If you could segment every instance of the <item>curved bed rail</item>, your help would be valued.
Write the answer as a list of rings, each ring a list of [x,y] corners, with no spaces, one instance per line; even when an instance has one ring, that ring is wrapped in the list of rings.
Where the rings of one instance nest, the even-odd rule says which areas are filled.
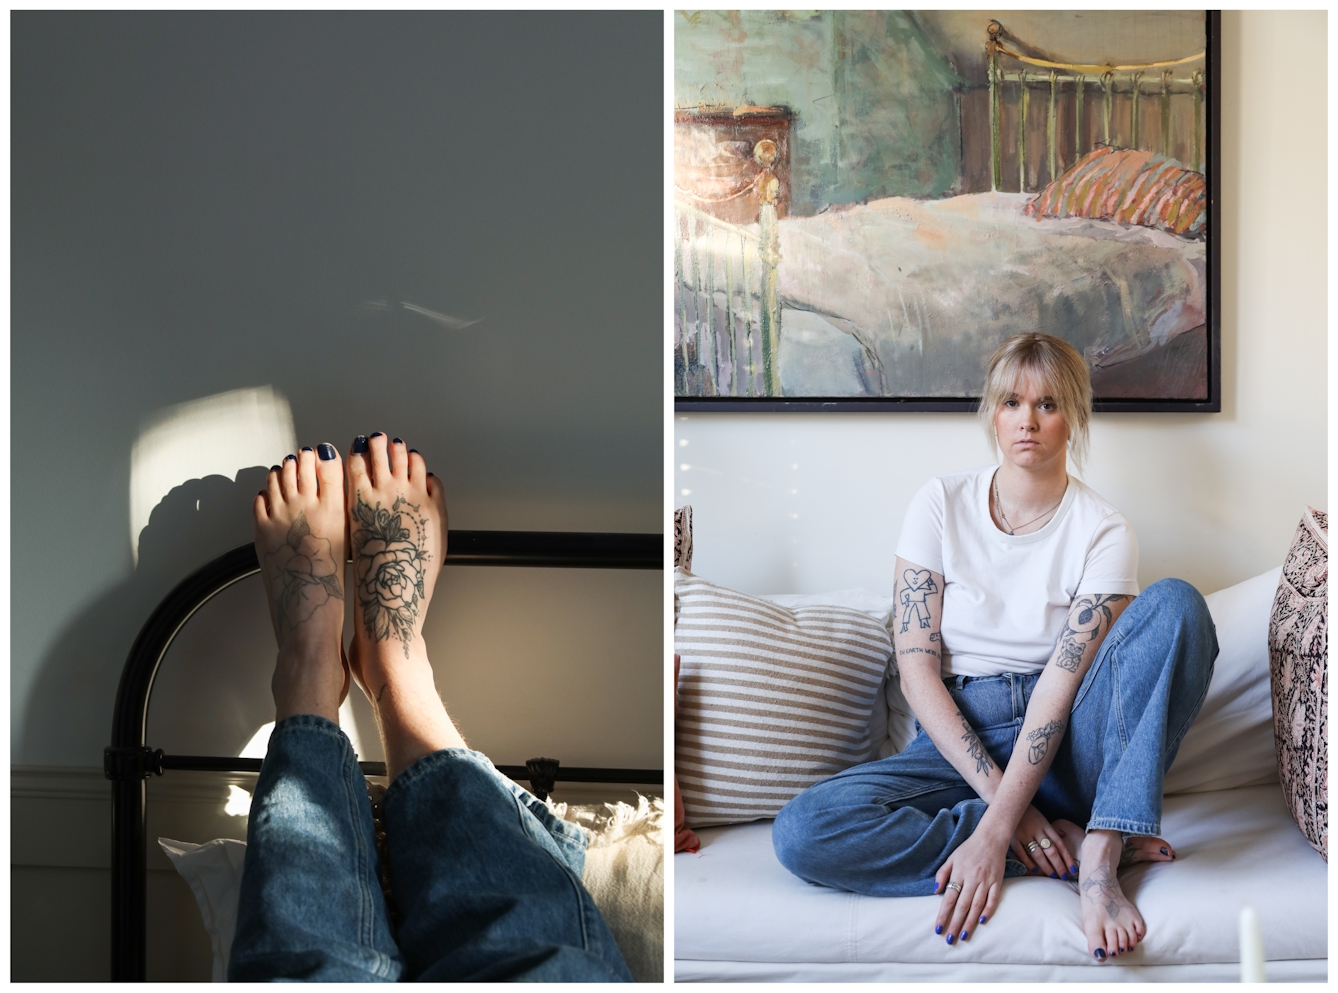
[[[146,779],[170,769],[259,771],[261,760],[206,756],[170,756],[146,744],[148,706],[156,674],[178,632],[202,606],[231,585],[260,571],[254,545],[246,544],[221,555],[184,579],[159,603],[137,635],[124,666],[115,701],[111,746],[104,750],[104,773],[112,783],[112,980],[144,981],[146,966]],[[578,568],[663,569],[663,537],[658,534],[623,533],[452,531],[444,564]],[[663,784],[663,770],[560,767],[556,760],[534,759],[525,766],[497,766],[500,772],[514,779],[529,778],[535,788],[547,793],[555,781]],[[364,775],[385,775],[384,763],[362,763]]]

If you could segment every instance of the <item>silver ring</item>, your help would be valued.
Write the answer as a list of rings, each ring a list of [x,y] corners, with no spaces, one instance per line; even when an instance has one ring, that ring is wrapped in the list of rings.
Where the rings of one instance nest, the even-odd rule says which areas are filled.
[[[1053,847],[1052,843],[1048,837],[1040,839],[1039,844],[1040,848],[1044,850],[1048,850]]]
[[[1041,847],[1038,842],[1033,840],[1026,845],[1026,849],[1029,854],[1034,854]]]
[[[960,894],[962,891],[962,885],[959,883],[950,881],[944,889],[952,889],[956,891]]]

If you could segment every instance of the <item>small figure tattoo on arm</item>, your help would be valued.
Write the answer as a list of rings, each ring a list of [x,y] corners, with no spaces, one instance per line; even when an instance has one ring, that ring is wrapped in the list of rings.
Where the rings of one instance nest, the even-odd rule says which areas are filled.
[[[421,549],[426,542],[426,521],[418,507],[398,497],[389,509],[369,506],[358,494],[353,517],[358,525],[352,535],[356,567],[357,598],[363,612],[363,622],[368,637],[374,641],[397,639],[401,641],[407,659],[414,636],[414,627],[425,596],[424,566],[431,557]]]
[[[1086,647],[1102,639],[1113,623],[1112,605],[1131,599],[1128,595],[1098,595],[1078,597],[1073,604],[1060,636],[1054,661],[1059,668],[1075,674],[1080,667]]]
[[[1027,739],[1030,744],[1028,755],[1029,763],[1036,766],[1043,761],[1048,752],[1051,739],[1058,735],[1062,735],[1066,727],[1066,722],[1059,720],[1053,720],[1042,727],[1034,730],[1027,735]]]
[[[925,629],[931,627],[931,618],[927,600],[928,596],[939,591],[929,570],[905,569],[902,578],[903,585],[899,597],[903,610],[900,633],[908,632],[912,616],[917,620],[919,629]]]
[[[299,515],[290,527],[283,543],[266,555],[266,567],[281,580],[274,589],[276,627],[281,630],[291,630],[307,621],[316,610],[332,599],[343,600],[344,592],[338,576],[342,563],[337,563],[329,539],[313,535],[304,513]]]
[[[968,753],[976,764],[976,771],[987,776],[991,775],[994,764],[975,731],[965,717],[959,711],[957,715],[961,721],[964,732],[960,738],[966,745]]]

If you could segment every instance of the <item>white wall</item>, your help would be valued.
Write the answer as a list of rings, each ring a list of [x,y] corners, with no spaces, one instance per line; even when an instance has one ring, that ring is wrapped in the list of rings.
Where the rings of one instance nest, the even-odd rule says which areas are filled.
[[[1306,504],[1327,510],[1326,350],[1327,208],[1327,29],[1325,12],[1235,12],[1223,13],[1222,72],[1222,412],[1218,414],[1095,414],[1091,456],[1084,480],[1128,515],[1140,537],[1140,583],[1177,575],[1209,593],[1279,565]],[[966,414],[690,415],[676,415],[675,505],[694,505],[694,571],[706,578],[749,592],[815,592],[857,586],[890,593],[892,558],[907,501],[930,476],[989,462],[989,450],[975,419]]]

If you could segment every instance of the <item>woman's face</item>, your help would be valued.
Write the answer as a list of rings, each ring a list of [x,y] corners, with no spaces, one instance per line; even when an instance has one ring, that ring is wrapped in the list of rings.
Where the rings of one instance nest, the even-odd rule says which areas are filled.
[[[1045,383],[1034,373],[1023,372],[997,411],[994,422],[998,443],[1004,460],[1021,468],[1043,469],[1057,464],[1064,467],[1069,433],[1068,427]]]

